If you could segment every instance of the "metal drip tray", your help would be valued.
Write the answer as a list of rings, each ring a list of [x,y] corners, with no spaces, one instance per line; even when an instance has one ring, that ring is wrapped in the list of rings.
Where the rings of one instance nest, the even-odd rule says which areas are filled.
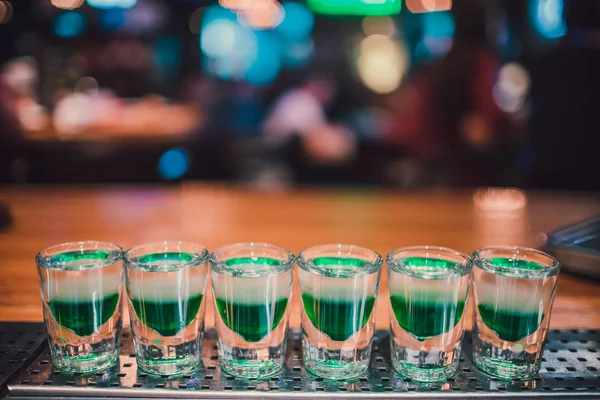
[[[479,372],[470,360],[471,344],[470,335],[466,336],[458,376],[438,384],[420,384],[397,376],[390,366],[388,332],[377,331],[369,375],[354,382],[327,381],[308,375],[303,366],[301,354],[300,335],[298,331],[291,332],[288,344],[286,365],[280,376],[265,380],[246,380],[228,376],[219,370],[214,330],[207,332],[204,346],[203,365],[195,374],[176,377],[157,377],[138,372],[129,332],[124,334],[119,366],[105,372],[83,375],[68,374],[53,370],[46,344],[28,366],[10,380],[8,387],[10,398],[159,398],[164,399],[187,398],[218,399],[223,398],[240,399],[249,397],[258,398],[342,398],[346,397],[379,399],[388,398],[491,398],[538,397],[562,399],[567,397],[600,398],[600,331],[572,330],[550,331],[539,378],[529,381],[505,381],[489,377]]]
[[[46,334],[43,324],[37,323],[13,322],[2,322],[0,325],[0,398],[2,398],[5,391],[5,385],[10,378],[12,376],[27,365],[27,361],[34,355],[36,355],[42,350],[41,345],[46,342]]]

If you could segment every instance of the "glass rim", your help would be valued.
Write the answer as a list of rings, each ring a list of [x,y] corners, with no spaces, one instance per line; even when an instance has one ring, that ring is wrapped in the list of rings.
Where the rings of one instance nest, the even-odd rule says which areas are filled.
[[[266,270],[270,272],[275,272],[279,274],[289,271],[293,266],[296,258],[292,252],[285,248],[265,242],[238,242],[226,245],[225,245],[213,250],[209,256],[209,260],[212,270],[218,273],[231,275],[237,271],[241,273],[249,271],[248,267],[243,270],[227,265],[226,266],[226,261],[223,257],[219,257],[218,253],[239,249],[269,249],[281,252],[286,256],[286,260],[279,260],[281,264],[268,267],[270,268],[265,268],[264,264],[260,264],[262,270]]]
[[[395,272],[406,274],[411,276],[425,279],[430,278],[439,278],[468,275],[472,268],[472,258],[465,253],[446,247],[440,246],[418,245],[416,246],[410,246],[396,249],[387,254],[386,258],[386,262],[389,268]],[[393,257],[405,252],[422,251],[430,250],[455,256],[464,260],[461,264],[457,263],[458,267],[447,269],[439,269],[439,271],[427,271],[427,273],[420,272],[415,268],[406,266],[401,259]]]
[[[208,250],[203,246],[194,242],[189,241],[169,240],[164,241],[143,243],[132,247],[124,252],[123,260],[126,268],[148,272],[169,272],[176,271],[187,268],[199,266],[207,261],[209,254]],[[180,261],[179,263],[166,266],[153,266],[150,270],[148,267],[149,264],[140,262],[133,258],[149,254],[166,253],[165,248],[171,245],[179,246],[183,245],[191,248],[188,250],[179,250],[179,252],[192,254],[192,259],[188,261]],[[132,255],[133,252],[142,248],[149,247],[151,248],[156,246],[162,246],[162,249],[158,251],[150,251],[144,252],[138,255]]]
[[[86,270],[97,269],[112,265],[122,259],[124,252],[121,247],[111,242],[105,241],[86,240],[84,241],[71,241],[53,245],[42,250],[36,254],[35,258],[37,266],[47,269],[63,269],[54,265],[64,266],[64,262],[55,264],[50,261],[50,257],[67,252],[79,250],[107,250],[111,253],[107,259],[91,261],[80,265],[71,270]],[[59,251],[54,254],[49,254],[53,251],[60,249],[64,247],[64,251]],[[85,248],[89,246],[91,248]]]
[[[529,253],[544,257],[551,261],[551,265],[544,265],[544,269],[533,271],[527,270],[527,277],[532,278],[540,278],[552,276],[559,271],[561,265],[558,259],[551,255],[540,250],[528,247],[504,245],[494,245],[492,246],[488,246],[477,249],[472,253],[473,263],[480,268],[495,274],[503,276],[515,276],[516,271],[523,272],[524,270],[520,268],[514,268],[495,265],[488,261],[488,259],[481,256],[482,251],[512,251],[517,254]]]
[[[321,251],[333,249],[345,249],[350,250],[355,249],[370,253],[371,256],[374,256],[374,261],[370,261],[356,255],[353,257],[349,255],[345,258],[358,258],[366,263],[361,267],[357,267],[351,273],[343,277],[353,277],[371,274],[381,270],[383,259],[380,254],[368,248],[356,245],[348,244],[338,243],[336,244],[323,244],[310,247],[303,250],[298,254],[297,263],[302,270],[320,275],[326,275],[327,267],[319,266],[314,264],[313,259],[319,257],[306,258],[306,253],[310,251]]]

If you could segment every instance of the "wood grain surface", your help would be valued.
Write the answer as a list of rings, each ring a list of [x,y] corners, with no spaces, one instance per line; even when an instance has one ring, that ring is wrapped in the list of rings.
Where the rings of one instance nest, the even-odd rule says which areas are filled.
[[[481,246],[495,244],[536,246],[539,234],[600,214],[600,198],[589,195],[562,193],[527,193],[525,208],[508,211],[513,202],[501,203],[496,211],[483,210],[475,200],[473,191],[425,191],[406,193],[379,192],[371,190],[302,190],[278,193],[255,192],[227,187],[187,184],[167,187],[85,187],[81,186],[0,188],[0,200],[9,206],[14,219],[13,226],[0,234],[0,320],[39,321],[43,318],[34,255],[45,247],[67,241],[102,240],[114,242],[125,248],[145,242],[178,239],[195,241],[211,249],[234,242],[248,241],[273,243],[287,248],[296,253],[309,246],[328,243],[349,243],[371,248],[383,256],[395,248],[423,244],[445,246],[468,253]],[[600,328],[600,283],[563,273],[560,277],[551,323],[551,328]],[[387,280],[384,273],[377,310],[377,327],[384,330],[388,323]],[[295,300],[291,320],[292,326],[299,326],[299,304]],[[209,312],[207,324],[211,324],[213,312]]]

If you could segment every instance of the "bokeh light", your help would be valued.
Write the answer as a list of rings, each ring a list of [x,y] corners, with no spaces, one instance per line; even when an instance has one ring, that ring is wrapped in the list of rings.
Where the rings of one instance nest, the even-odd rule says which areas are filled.
[[[308,7],[317,13],[333,15],[353,15],[376,16],[394,15],[400,13],[401,7],[401,0],[319,0],[307,0]]]
[[[530,86],[530,76],[527,70],[521,65],[517,63],[506,63],[500,70],[498,80],[493,90],[493,96],[499,108],[508,113],[514,113],[520,111],[525,103]]]
[[[362,29],[366,36],[379,34],[384,35],[389,37],[393,37],[396,31],[395,23],[391,17],[383,16],[381,17],[367,17],[363,18],[362,23]]]
[[[12,17],[13,12],[13,8],[11,3],[7,1],[0,1],[0,24],[4,24],[8,22],[9,22]]]
[[[210,73],[225,79],[243,79],[245,73],[257,58],[258,45],[256,34],[250,29],[239,24],[236,14],[230,10],[217,6],[206,7],[202,20],[200,39],[200,47],[202,52],[206,57],[203,62],[205,67]]]
[[[51,4],[58,8],[68,10],[73,10],[78,8],[82,6],[84,2],[84,0],[51,0]]]
[[[284,10],[281,4],[276,0],[253,0],[250,6],[238,10],[238,20],[242,25],[251,27],[255,29],[271,29],[280,25],[284,18]]]
[[[181,60],[181,43],[178,37],[172,36],[162,36],[154,43],[154,60],[156,65],[171,71],[178,66]]]
[[[74,38],[81,35],[84,31],[86,26],[87,21],[85,16],[81,13],[77,11],[69,11],[61,13],[57,16],[54,22],[54,32],[57,36],[65,38]]]
[[[423,38],[417,45],[415,55],[418,60],[427,60],[442,57],[450,50],[455,30],[455,22],[451,12],[437,12],[422,14],[423,22]]]
[[[413,13],[422,13],[429,12],[446,11],[452,9],[452,0],[406,0],[406,5],[409,10]]]
[[[233,10],[240,10],[250,6],[254,0],[219,0],[219,4],[224,8],[227,8]]]
[[[301,67],[307,64],[312,58],[314,54],[314,43],[310,38],[303,41],[286,43],[282,48],[282,62],[284,66],[295,68]]]
[[[163,178],[167,180],[173,180],[182,177],[187,171],[190,165],[190,157],[187,151],[181,148],[175,148],[168,151],[161,155],[158,161],[158,171]]]
[[[116,9],[112,9],[100,10],[98,17],[99,23],[104,30],[109,31],[113,31],[118,29],[122,27],[125,22],[126,16],[126,11],[122,9]]]
[[[483,213],[490,217],[503,218],[509,217],[522,212],[525,208],[527,203],[527,199],[525,194],[521,190],[512,188],[488,188],[484,189],[478,189],[473,196],[473,201],[477,212]]]
[[[547,39],[556,39],[566,35],[567,27],[563,17],[564,5],[564,0],[530,0],[529,10],[533,25],[538,33],[543,37]]]
[[[104,9],[116,8],[129,9],[136,5],[138,0],[87,0],[88,5],[95,8]]]
[[[406,49],[401,43],[383,35],[370,35],[361,42],[360,47],[359,56],[357,62],[357,71],[359,76],[363,82],[368,88],[377,93],[389,93],[397,89],[408,67],[408,57]]]
[[[280,52],[280,46],[275,36],[272,32],[259,31],[255,32],[257,43],[257,50],[255,58],[250,64],[249,68],[245,71],[244,78],[252,84],[259,86],[267,85],[273,82],[277,76],[281,67]]]
[[[223,19],[218,19],[206,25],[202,32],[201,41],[201,49],[205,55],[218,58],[227,56],[235,52],[236,48],[241,48],[246,37],[245,32],[241,29],[237,23],[231,20]]]
[[[310,37],[314,24],[314,15],[304,4],[287,2],[283,4],[284,18],[280,25],[276,27],[276,31],[287,40],[296,41],[304,41]]]
[[[114,10],[123,12],[125,15],[125,22],[121,29],[121,30],[135,34],[146,34],[160,32],[170,18],[169,14],[170,10],[163,2],[151,1],[140,1],[136,6],[129,10],[120,9]]]

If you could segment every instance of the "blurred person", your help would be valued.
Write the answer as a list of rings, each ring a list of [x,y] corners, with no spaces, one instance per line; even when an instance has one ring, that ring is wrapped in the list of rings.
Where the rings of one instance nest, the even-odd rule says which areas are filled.
[[[329,123],[325,111],[335,98],[336,87],[332,80],[323,76],[314,75],[307,78],[302,85],[286,92],[277,100],[265,119],[262,127],[263,137],[266,143],[270,146],[277,147],[289,142],[294,137],[299,137],[303,149],[306,154],[308,161],[318,164],[333,164],[342,163],[352,158],[356,145],[356,138],[352,131],[341,125]]]
[[[494,102],[493,89],[497,79],[498,62],[492,47],[487,43],[486,3],[470,0],[455,4],[456,31],[451,49],[443,59],[413,72],[391,99],[394,116],[388,129],[391,141],[402,148],[406,155],[405,165],[395,170],[401,170],[399,179],[411,185],[419,184],[464,185],[500,185],[514,183],[513,160],[513,141],[510,135],[509,120]]]
[[[279,97],[263,122],[262,130],[265,140],[272,144],[280,144],[294,135],[306,136],[312,130],[327,123],[326,110],[335,97],[336,87],[332,81],[324,77],[311,76],[301,86],[293,88]]]
[[[568,29],[566,35],[546,54],[533,60],[530,68],[532,81],[530,125],[531,131],[531,145],[535,162],[531,178],[531,186],[556,189],[600,190],[600,179],[598,175],[597,157],[600,147],[600,119],[598,113],[600,109],[600,99],[597,94],[600,87],[600,1],[570,1],[565,3],[565,17]]]

